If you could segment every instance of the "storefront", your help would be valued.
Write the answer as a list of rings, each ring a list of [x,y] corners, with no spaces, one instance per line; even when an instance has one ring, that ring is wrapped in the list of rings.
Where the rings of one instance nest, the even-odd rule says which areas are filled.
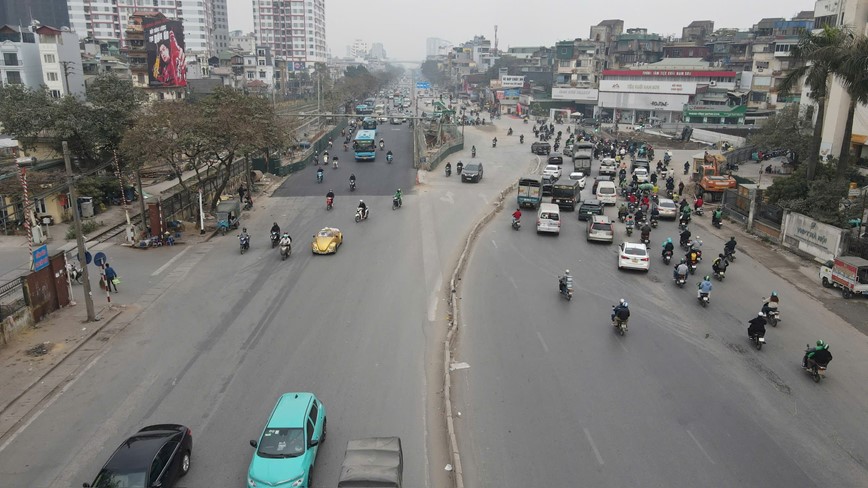
[[[585,118],[597,117],[597,104],[599,93],[597,89],[585,88],[561,87],[552,87],[552,100],[557,101],[567,101],[572,102],[572,106],[564,105],[560,105],[564,108],[568,108],[573,112],[577,112],[582,113]]]
[[[711,106],[693,105],[685,105],[682,117],[683,122],[687,123],[700,124],[745,125],[745,118],[747,107],[744,105],[733,107],[709,105]]]
[[[689,95],[606,92],[601,91],[598,102],[603,118],[613,117],[617,112],[618,122],[634,124],[648,123],[652,121],[669,123],[677,120],[683,110],[684,105],[689,102]]]

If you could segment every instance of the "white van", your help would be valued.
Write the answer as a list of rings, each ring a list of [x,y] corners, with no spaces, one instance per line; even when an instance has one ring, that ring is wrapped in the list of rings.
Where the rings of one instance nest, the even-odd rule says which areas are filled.
[[[550,203],[542,203],[539,207],[537,218],[537,232],[550,232],[559,234],[560,230],[560,209],[558,205]]]
[[[617,188],[614,182],[610,181],[600,181],[598,185],[597,184],[596,197],[604,204],[616,205]]]

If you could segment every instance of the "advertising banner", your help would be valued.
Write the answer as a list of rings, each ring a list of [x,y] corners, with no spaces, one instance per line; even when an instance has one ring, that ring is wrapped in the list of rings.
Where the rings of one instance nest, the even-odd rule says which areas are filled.
[[[516,98],[520,96],[520,89],[515,88],[517,89],[510,89],[504,90],[504,96],[509,97],[516,97]]]
[[[306,66],[305,62],[301,62],[295,61],[296,62],[292,62],[292,70],[295,71],[304,71],[306,70]]]
[[[605,80],[600,80],[600,91],[607,92],[640,93],[671,93],[696,94],[697,82],[682,82],[660,81],[653,80],[645,81]]]
[[[673,111],[682,112],[685,104],[689,102],[689,95],[658,94],[642,93],[632,93],[600,92],[598,106],[608,108],[614,108],[630,110],[644,110]]]
[[[552,87],[552,99],[559,100],[570,100],[579,101],[596,102],[598,98],[598,89],[576,88],[564,88]]]
[[[147,54],[149,86],[156,87],[182,87],[187,85],[187,68],[185,54],[185,46],[183,25],[181,21],[164,18],[147,18],[144,23],[145,47]]]
[[[501,76],[501,86],[504,88],[520,88],[524,86],[524,76]]]

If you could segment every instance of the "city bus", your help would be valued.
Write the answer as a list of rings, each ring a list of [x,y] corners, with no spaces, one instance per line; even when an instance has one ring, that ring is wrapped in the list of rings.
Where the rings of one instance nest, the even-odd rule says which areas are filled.
[[[376,131],[372,130],[359,130],[356,135],[353,141],[353,146],[354,156],[356,161],[374,161],[376,157]]]
[[[373,111],[372,106],[364,104],[360,104],[355,107],[355,111],[357,115],[369,115],[373,113]]]
[[[370,130],[375,131],[377,128],[377,121],[375,117],[365,117],[362,122],[362,127],[361,125],[362,130]]]

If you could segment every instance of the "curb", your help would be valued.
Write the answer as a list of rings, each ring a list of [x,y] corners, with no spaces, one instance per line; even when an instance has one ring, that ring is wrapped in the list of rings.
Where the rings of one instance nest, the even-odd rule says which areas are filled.
[[[121,309],[108,319],[102,320],[99,326],[91,330],[87,337],[75,346],[67,351],[60,360],[47,370],[6,404],[0,411],[0,416],[12,405],[33,388],[33,386],[39,383],[63,363],[67,358],[73,354],[85,344],[89,342],[94,336],[114,321],[117,317],[123,313]]]
[[[451,401],[451,387],[452,383],[450,367],[452,360],[451,348],[454,344],[460,320],[460,309],[458,303],[458,291],[457,284],[466,266],[468,256],[471,249],[483,227],[503,208],[503,203],[507,195],[517,188],[518,181],[503,189],[494,203],[494,208],[477,221],[465,240],[464,246],[451,276],[449,295],[447,301],[450,319],[447,334],[444,343],[444,362],[443,366],[444,376],[444,410],[446,418],[449,447],[452,457],[455,488],[464,488],[463,473],[455,430]],[[537,156],[537,163],[533,173],[538,172],[542,160]]]

